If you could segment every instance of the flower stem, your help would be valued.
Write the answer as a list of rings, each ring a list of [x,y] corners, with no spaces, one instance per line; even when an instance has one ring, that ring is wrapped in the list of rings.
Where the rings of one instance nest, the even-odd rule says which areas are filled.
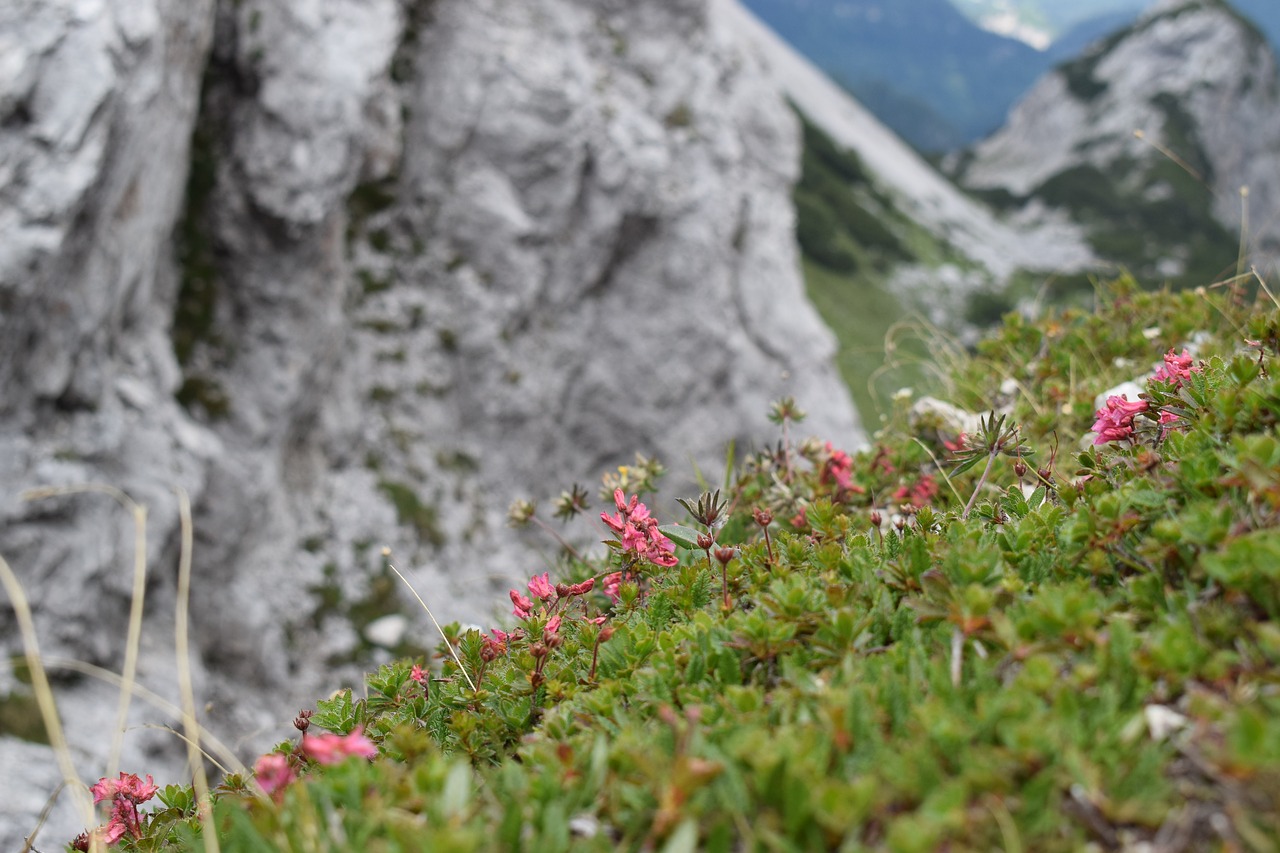
[[[982,489],[991,470],[993,464],[998,454],[998,448],[990,453],[987,463],[981,475],[973,493],[966,505],[962,514],[962,519],[966,521]]]

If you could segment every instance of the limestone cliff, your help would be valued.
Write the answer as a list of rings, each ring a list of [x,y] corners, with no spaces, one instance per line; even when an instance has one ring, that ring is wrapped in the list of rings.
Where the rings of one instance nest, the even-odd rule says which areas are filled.
[[[389,590],[377,551],[386,543],[444,620],[489,621],[505,585],[543,565],[541,553],[503,525],[508,503],[587,483],[642,450],[684,468],[690,454],[710,470],[730,438],[744,445],[771,440],[767,401],[791,393],[811,412],[810,429],[845,445],[862,440],[854,411],[830,363],[833,341],[806,300],[797,270],[788,193],[799,155],[794,117],[706,0],[298,0],[18,0],[0,6],[0,551],[22,578],[36,612],[43,652],[119,669],[134,541],[127,514],[100,493],[23,501],[23,489],[103,482],[146,504],[150,563],[143,683],[172,697],[171,621],[178,520],[174,486],[187,490],[195,507],[194,663],[206,722],[220,734],[254,732],[245,753],[286,735],[289,716],[379,652],[433,643],[416,610]],[[0,743],[9,791],[1,797],[0,846],[12,850],[56,782],[47,751],[6,737]],[[114,690],[64,672],[59,695],[84,777],[100,774]],[[126,740],[129,770],[180,773],[172,736],[135,729]],[[362,618],[403,612],[409,624],[362,633]],[[7,656],[18,650],[9,615],[0,617]],[[0,697],[23,689],[0,672]],[[57,812],[49,833],[66,830],[70,817]]]

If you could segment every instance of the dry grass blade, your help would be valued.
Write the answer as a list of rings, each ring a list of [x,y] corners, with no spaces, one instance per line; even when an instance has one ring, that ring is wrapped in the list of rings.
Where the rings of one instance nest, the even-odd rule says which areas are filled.
[[[175,612],[175,653],[182,707],[182,719],[188,750],[188,758],[193,776],[193,787],[202,823],[205,829],[201,834],[207,853],[218,853],[220,847],[214,827],[209,785],[199,744],[200,730],[195,714],[195,700],[190,667],[188,630],[193,539],[190,499],[186,491],[179,487],[175,489],[177,495],[181,530],[181,546]]]
[[[110,670],[79,660],[51,656],[43,659],[43,666],[48,669],[72,671],[96,678],[121,689],[125,689],[125,682],[122,676]],[[250,773],[233,751],[209,731],[200,726],[201,753],[212,760],[212,754],[216,754],[231,771],[247,777]],[[182,709],[140,684],[132,682],[127,686],[132,695],[154,708],[176,719],[182,719]]]
[[[383,555],[387,560],[387,565],[414,595],[441,635],[451,655],[473,692],[477,690],[476,686],[467,672],[451,643],[438,622],[423,599],[405,577],[390,561],[390,549],[384,549]]]
[[[133,583],[124,664],[121,675],[124,685],[132,684],[136,675],[141,633],[146,581],[146,509],[118,488],[105,484],[92,483],[75,486],[42,488],[26,491],[22,496],[24,500],[31,501],[83,493],[105,494],[120,503],[133,517],[135,534]],[[117,713],[117,722],[113,736],[105,776],[114,777],[119,768],[132,691],[122,688]]]
[[[44,665],[41,658],[31,610],[20,582],[6,561],[0,556],[0,579],[9,597],[19,624],[27,666],[36,700],[52,747],[65,783],[86,826],[94,822],[93,805],[89,798],[88,789],[78,775],[71,757]]]

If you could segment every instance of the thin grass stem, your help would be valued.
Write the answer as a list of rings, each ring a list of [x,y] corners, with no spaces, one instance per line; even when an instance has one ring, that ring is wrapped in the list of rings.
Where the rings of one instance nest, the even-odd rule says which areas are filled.
[[[136,676],[141,637],[146,583],[147,556],[146,541],[146,508],[119,489],[108,484],[90,483],[76,486],[40,488],[23,492],[23,499],[29,501],[82,493],[104,494],[114,499],[130,512],[134,522],[134,561],[130,608],[123,669],[121,675],[124,685],[133,684]],[[117,711],[117,723],[112,738],[105,776],[112,779],[118,771],[123,749],[123,735],[127,724],[132,691],[122,688]]]
[[[5,559],[0,556],[0,579],[9,597],[19,625],[29,677],[51,746],[54,752],[66,786],[70,791],[76,808],[86,827],[94,824],[94,813],[87,787],[79,777],[74,765],[40,653],[31,610],[20,582]]]
[[[413,594],[429,617],[444,640],[451,655],[473,692],[477,690],[475,685],[444,631],[421,596],[407,579],[388,559],[387,565]],[[385,548],[383,556],[389,558],[390,550]]]
[[[189,655],[189,613],[193,542],[193,529],[190,500],[186,490],[176,486],[181,535],[178,583],[175,608],[175,654],[182,709],[182,719],[196,799],[203,829],[201,835],[207,853],[219,853],[220,847],[214,825],[209,783],[199,745],[200,731],[196,717],[195,702]]]
[[[123,688],[125,683],[121,675],[112,671],[80,660],[51,656],[43,659],[44,666],[49,669],[72,671],[98,679],[119,688]],[[201,753],[213,761],[210,751],[215,752],[230,769],[240,775],[250,775],[249,771],[232,750],[201,725],[200,732]],[[133,696],[150,706],[176,719],[181,719],[183,712],[180,708],[139,683],[133,682],[128,686]]]

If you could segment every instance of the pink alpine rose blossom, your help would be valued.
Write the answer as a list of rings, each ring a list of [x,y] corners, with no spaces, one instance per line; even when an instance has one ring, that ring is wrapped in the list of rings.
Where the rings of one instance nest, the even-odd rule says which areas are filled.
[[[1193,367],[1193,359],[1185,347],[1181,355],[1175,355],[1172,347],[1163,357],[1163,365],[1148,381],[1167,382],[1176,387],[1185,381],[1189,381],[1191,373],[1199,371],[1199,367]]]
[[[378,755],[377,746],[365,736],[361,727],[357,727],[348,735],[327,734],[315,736],[304,735],[302,741],[302,750],[305,755],[320,764],[325,765],[334,764],[350,756],[359,756],[372,759]]]
[[[274,797],[296,778],[288,756],[280,753],[271,753],[260,757],[254,766],[254,779],[266,794]]]
[[[1095,411],[1097,419],[1091,429],[1098,434],[1093,441],[1094,445],[1123,440],[1132,437],[1134,430],[1133,420],[1136,415],[1147,411],[1150,404],[1146,401],[1129,401],[1123,397],[1113,395],[1107,398],[1105,408]]]
[[[528,583],[528,588],[535,597],[545,602],[555,597],[555,590],[549,579],[549,573],[544,573],[540,576],[534,575]]]
[[[531,600],[524,596],[516,590],[511,590],[509,594],[514,606],[513,615],[521,619],[527,619],[531,615],[533,605]]]

